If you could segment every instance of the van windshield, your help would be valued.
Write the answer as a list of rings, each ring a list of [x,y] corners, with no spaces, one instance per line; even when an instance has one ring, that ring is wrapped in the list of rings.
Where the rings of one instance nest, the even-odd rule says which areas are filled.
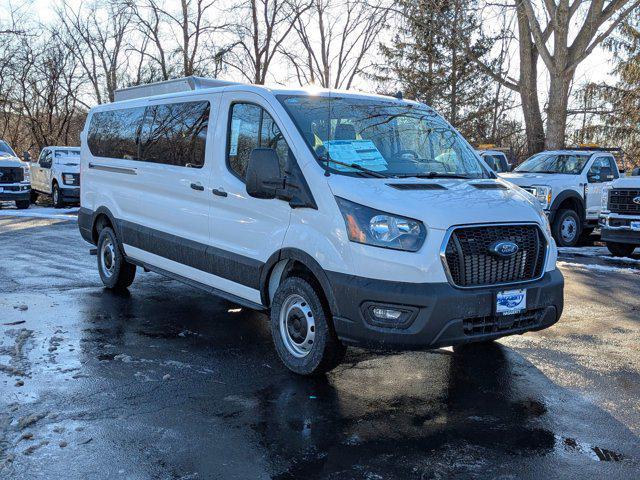
[[[283,95],[277,97],[291,117],[312,151],[323,167],[337,174],[385,177],[410,177],[433,178],[439,177],[462,178],[494,178],[477,158],[474,152],[450,125],[431,109],[421,105],[380,100],[343,97]]]
[[[5,142],[1,140],[0,141],[0,157],[5,156],[16,156],[14,152],[9,145]]]

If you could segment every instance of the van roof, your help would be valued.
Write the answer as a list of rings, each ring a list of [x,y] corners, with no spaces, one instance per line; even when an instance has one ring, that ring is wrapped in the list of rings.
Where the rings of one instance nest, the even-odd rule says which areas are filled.
[[[393,102],[418,104],[419,102],[401,99],[390,96],[359,92],[351,90],[328,89],[316,87],[286,87],[246,84],[215,79],[191,76],[177,79],[120,89],[114,92],[115,102],[125,102],[137,99],[151,99],[170,98],[178,96],[185,96],[211,92],[228,91],[239,91],[268,92],[274,95],[308,95],[325,96],[338,94],[344,96],[366,98],[378,98],[382,100]]]

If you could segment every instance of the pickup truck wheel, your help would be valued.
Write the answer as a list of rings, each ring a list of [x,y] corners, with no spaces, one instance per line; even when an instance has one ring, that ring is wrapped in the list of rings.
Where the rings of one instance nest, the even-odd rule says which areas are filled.
[[[561,247],[573,247],[578,243],[581,232],[581,221],[579,216],[574,210],[568,209],[563,209],[558,211],[552,227],[552,232],[558,246]]]
[[[39,197],[38,193],[36,191],[32,190],[31,189],[30,195],[30,199],[31,203],[35,204],[37,201]]]
[[[63,206],[62,198],[59,187],[57,183],[54,183],[52,187],[52,199],[54,208],[62,208]]]
[[[21,200],[15,202],[17,210],[18,209],[28,209],[30,205],[31,202],[28,200]]]
[[[97,245],[97,260],[99,273],[104,286],[111,289],[123,289],[129,287],[135,278],[136,266],[129,263],[125,260],[116,239],[114,231],[109,227],[105,227],[100,232]]]
[[[628,257],[633,254],[634,251],[637,246],[632,244],[627,244],[612,242],[607,242],[606,244],[607,248],[612,255],[616,257]]]
[[[287,368],[300,375],[308,376],[321,374],[331,370],[341,363],[347,349],[339,340],[332,325],[330,312],[321,300],[320,295],[312,283],[301,277],[289,277],[284,280],[275,293],[271,308],[271,332],[278,355]]]

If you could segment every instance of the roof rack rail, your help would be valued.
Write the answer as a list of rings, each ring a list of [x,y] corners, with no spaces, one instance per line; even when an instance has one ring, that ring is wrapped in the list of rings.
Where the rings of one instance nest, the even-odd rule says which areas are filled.
[[[133,99],[179,92],[193,91],[201,89],[221,87],[232,85],[237,85],[238,83],[234,82],[209,78],[193,76],[186,77],[125,88],[119,89],[114,92],[114,101],[118,102]]]

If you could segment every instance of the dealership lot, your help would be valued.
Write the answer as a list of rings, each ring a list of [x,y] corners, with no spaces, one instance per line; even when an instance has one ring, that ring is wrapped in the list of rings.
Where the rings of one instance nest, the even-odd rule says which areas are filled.
[[[640,470],[640,249],[632,259],[613,259],[598,245],[562,250],[559,265],[566,278],[565,312],[560,322],[548,330],[503,339],[488,347],[381,355],[352,349],[345,364],[321,379],[301,379],[287,372],[276,358],[264,315],[249,311],[153,273],[139,273],[128,294],[117,294],[103,289],[87,244],[79,236],[73,210],[63,211],[34,207],[17,218],[12,210],[0,210],[0,417],[0,477],[5,478],[367,478],[516,477],[635,478]]]

